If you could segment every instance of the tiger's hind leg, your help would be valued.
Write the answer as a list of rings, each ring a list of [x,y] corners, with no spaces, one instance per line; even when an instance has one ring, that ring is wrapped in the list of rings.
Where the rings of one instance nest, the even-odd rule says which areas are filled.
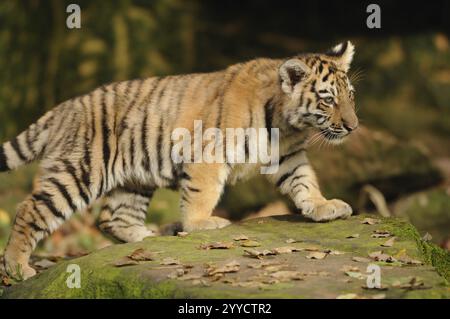
[[[66,172],[61,172],[47,176],[41,177],[34,190],[18,207],[16,215],[9,240],[5,249],[4,258],[5,269],[10,276],[19,279],[26,279],[36,274],[36,272],[29,264],[29,258],[40,240],[48,236],[67,220],[75,211],[83,208],[89,204],[89,197],[85,194],[78,181],[74,180],[71,175]]]
[[[120,187],[113,190],[105,196],[98,222],[98,226],[105,234],[110,235],[114,238],[122,242],[136,242],[141,241],[146,237],[157,235],[154,232],[146,227],[145,223],[148,206],[151,198],[153,194],[153,190],[148,190],[133,188]]]

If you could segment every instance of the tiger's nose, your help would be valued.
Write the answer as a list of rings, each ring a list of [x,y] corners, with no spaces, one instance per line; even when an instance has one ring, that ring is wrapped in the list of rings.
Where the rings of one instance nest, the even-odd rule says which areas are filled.
[[[357,129],[358,125],[358,123],[357,122],[353,124],[351,124],[344,122],[343,125],[345,129],[349,132],[351,132],[356,129]]]

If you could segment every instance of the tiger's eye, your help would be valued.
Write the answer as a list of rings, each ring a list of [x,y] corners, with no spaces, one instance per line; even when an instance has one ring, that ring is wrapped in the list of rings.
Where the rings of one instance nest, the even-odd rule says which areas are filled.
[[[332,104],[330,105],[334,104],[334,99],[331,97],[326,97],[325,99],[324,97],[324,102],[327,104]]]

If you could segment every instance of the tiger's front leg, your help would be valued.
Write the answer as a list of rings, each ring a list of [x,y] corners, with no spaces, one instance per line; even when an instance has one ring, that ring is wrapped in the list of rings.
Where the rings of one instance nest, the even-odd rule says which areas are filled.
[[[328,221],[340,218],[346,218],[352,215],[352,209],[350,205],[341,200],[337,199],[326,200],[319,188],[316,175],[308,160],[304,149],[297,152],[280,158],[280,166],[277,174],[269,175],[269,179],[274,182],[283,194],[288,194],[294,202],[297,208],[299,208],[304,216],[316,221]]]
[[[217,216],[211,216],[213,211],[217,204],[223,191],[224,186],[229,172],[225,164],[213,163],[195,163],[191,164],[185,164],[181,183],[181,206],[183,230],[190,232],[198,230],[213,229],[223,228],[231,223],[228,220]]]

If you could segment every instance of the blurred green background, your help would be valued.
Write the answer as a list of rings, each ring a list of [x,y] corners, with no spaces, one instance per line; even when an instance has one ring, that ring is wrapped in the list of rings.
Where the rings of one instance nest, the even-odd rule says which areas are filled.
[[[353,69],[362,74],[356,84],[358,113],[364,126],[385,132],[400,145],[411,145],[424,154],[423,159],[438,170],[440,176],[425,186],[398,192],[387,201],[394,213],[408,216],[419,229],[431,233],[435,241],[445,247],[449,246],[450,224],[449,184],[450,174],[450,85],[449,2],[434,1],[426,6],[403,6],[401,2],[378,1],[382,9],[382,29],[370,30],[366,27],[368,1],[268,1],[130,0],[99,1],[27,0],[22,1],[4,0],[0,5],[0,141],[5,141],[24,129],[47,110],[67,99],[87,92],[104,83],[132,78],[216,70],[234,63],[258,57],[287,57],[301,52],[325,50],[339,41],[350,39],[357,45]],[[0,247],[4,245],[14,214],[15,207],[31,189],[34,165],[0,176]],[[94,217],[85,214],[44,243],[44,250],[55,251],[59,245],[67,250],[90,250],[107,243],[92,226]],[[149,222],[159,225],[178,220],[177,193],[162,190],[151,204]],[[81,29],[67,29],[66,24],[66,5],[77,2],[81,8]],[[235,198],[231,197],[221,207],[222,215],[232,209]],[[389,188],[403,189],[406,185],[392,180]],[[396,165],[402,166],[402,158],[396,157]],[[60,244],[67,237],[71,238],[68,245]],[[384,163],[383,154],[376,163]],[[246,210],[238,206],[234,211]]]

